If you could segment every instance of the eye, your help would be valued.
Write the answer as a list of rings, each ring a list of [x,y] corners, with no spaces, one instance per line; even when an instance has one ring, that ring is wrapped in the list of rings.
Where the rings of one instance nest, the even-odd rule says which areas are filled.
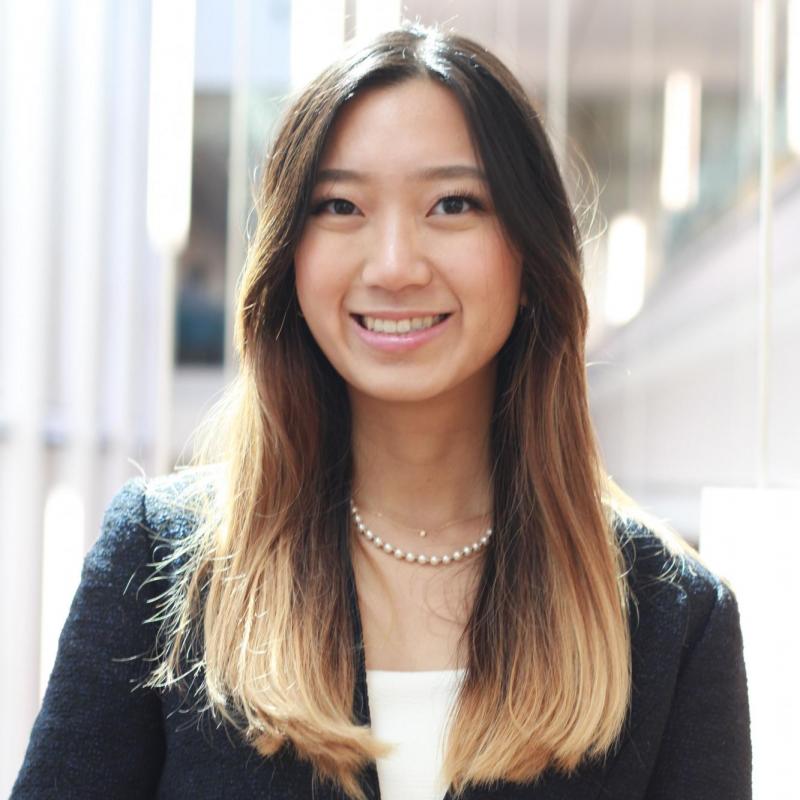
[[[319,201],[313,208],[312,214],[317,215],[326,212],[330,213],[335,216],[349,216],[354,215],[357,209],[354,203],[342,198],[332,198]]]
[[[459,192],[447,195],[439,199],[433,208],[435,213],[437,208],[441,208],[441,213],[452,216],[461,215],[471,210],[483,210],[483,205],[479,199],[472,194]]]

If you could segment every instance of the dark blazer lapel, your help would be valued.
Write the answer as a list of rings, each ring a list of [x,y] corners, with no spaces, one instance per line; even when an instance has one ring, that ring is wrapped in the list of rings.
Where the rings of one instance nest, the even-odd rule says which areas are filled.
[[[600,798],[620,796],[619,787],[641,785],[643,796],[659,751],[677,682],[689,626],[688,596],[682,587],[647,569],[647,546],[640,548],[641,570],[635,564],[630,577],[632,592],[637,602],[631,607],[632,671],[633,682],[630,714],[617,749],[606,763]]]
[[[632,665],[633,689],[629,727],[630,733],[634,733],[655,714],[659,716],[668,714],[679,670],[683,646],[688,628],[688,610],[686,593],[680,586],[654,581],[645,586],[638,587],[637,595],[638,603],[631,610]]]

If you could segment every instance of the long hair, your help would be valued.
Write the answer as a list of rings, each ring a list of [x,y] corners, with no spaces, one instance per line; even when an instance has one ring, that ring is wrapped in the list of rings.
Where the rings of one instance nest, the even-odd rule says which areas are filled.
[[[539,117],[516,79],[499,60],[468,38],[410,25],[382,36],[325,70],[286,111],[267,162],[257,201],[258,220],[239,287],[235,336],[241,367],[195,460],[214,470],[197,470],[198,527],[164,560],[172,580],[159,614],[163,646],[149,685],[168,688],[191,681],[195,694],[266,756],[287,745],[313,764],[316,776],[336,783],[351,797],[363,799],[359,770],[390,749],[354,718],[355,630],[348,600],[351,539],[348,514],[352,469],[350,410],[344,383],[321,353],[299,312],[292,260],[308,214],[311,191],[328,135],[343,106],[365,89],[419,79],[437,81],[451,92],[464,112],[503,230],[523,259],[522,287],[529,301],[498,356],[497,387],[491,433],[494,534],[485,554],[473,607],[461,639],[468,669],[452,712],[443,769],[458,794],[469,784],[534,781],[548,767],[566,772],[610,752],[624,725],[631,691],[628,593],[621,551],[604,498],[610,484],[601,467],[588,408],[584,350],[587,320],[578,229],[559,171]]]

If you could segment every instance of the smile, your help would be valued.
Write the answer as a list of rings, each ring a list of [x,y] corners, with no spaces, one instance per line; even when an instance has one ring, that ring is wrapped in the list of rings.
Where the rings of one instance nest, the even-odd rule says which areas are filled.
[[[438,315],[417,316],[397,319],[393,319],[364,315],[356,315],[356,319],[363,328],[373,332],[391,334],[400,334],[429,329],[441,323],[447,318],[448,314],[436,314]]]
[[[421,312],[412,312],[406,317],[400,317],[398,312],[384,312],[385,315],[351,314],[352,330],[358,339],[371,350],[391,354],[408,353],[427,346],[429,342],[440,338],[450,329],[454,313],[428,314]]]

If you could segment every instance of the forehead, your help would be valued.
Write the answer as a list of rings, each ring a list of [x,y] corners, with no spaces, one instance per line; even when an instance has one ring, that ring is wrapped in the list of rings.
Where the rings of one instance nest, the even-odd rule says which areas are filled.
[[[397,85],[367,89],[345,105],[335,121],[322,156],[321,168],[343,167],[348,169],[387,173],[453,163],[478,165],[479,161],[474,149],[467,120],[457,100],[448,89],[433,80],[421,78],[406,81]]]

